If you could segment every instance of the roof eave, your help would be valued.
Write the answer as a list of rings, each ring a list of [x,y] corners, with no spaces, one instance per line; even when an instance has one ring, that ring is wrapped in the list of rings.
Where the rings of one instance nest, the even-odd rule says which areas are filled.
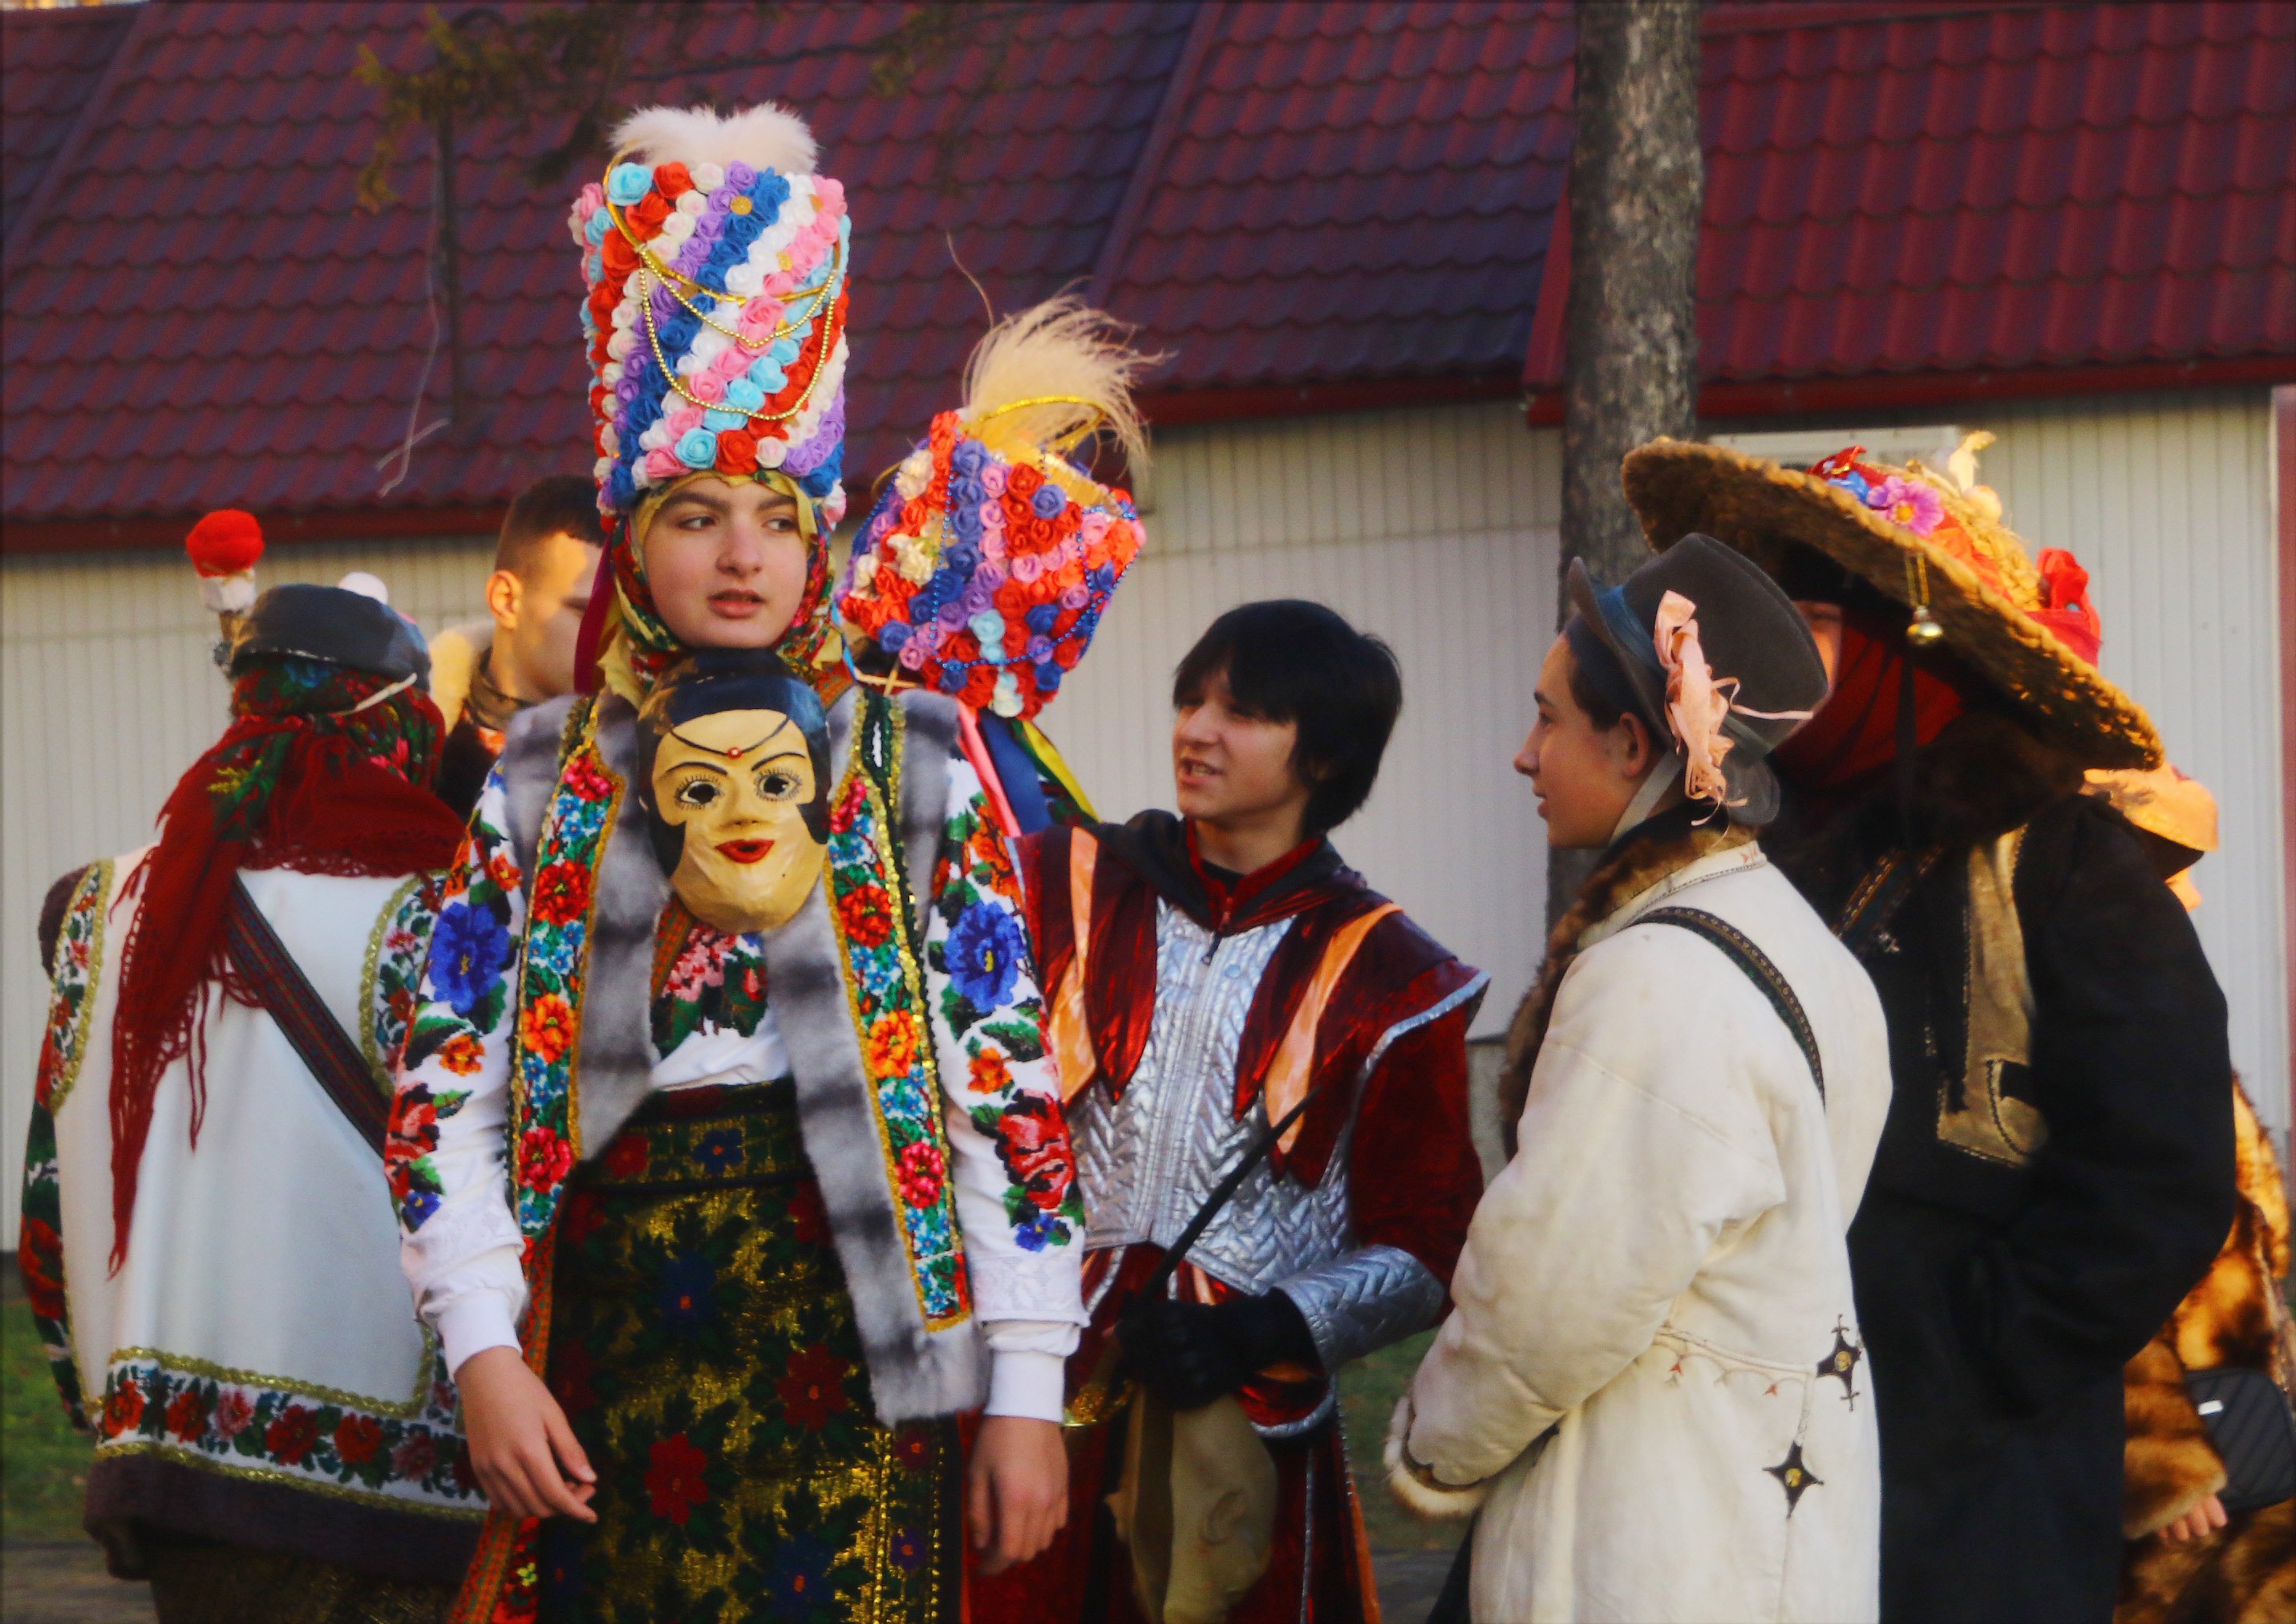
[[[2296,381],[2296,355],[2268,355],[2084,366],[2012,368],[1795,379],[1708,381],[1700,390],[1699,412],[1702,418],[1784,416],[1931,406],[1977,399],[2058,398],[2093,394],[2130,394],[2177,390],[2267,385]],[[1562,423],[1564,390],[1557,385],[1530,390],[1525,395],[1526,419],[1534,427]]]

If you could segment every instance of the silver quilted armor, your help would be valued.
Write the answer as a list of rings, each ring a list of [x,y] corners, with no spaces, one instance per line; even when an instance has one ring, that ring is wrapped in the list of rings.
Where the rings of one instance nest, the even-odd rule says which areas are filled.
[[[1175,1243],[1218,1185],[1267,1131],[1265,1113],[1256,1107],[1238,1120],[1233,1108],[1237,1054],[1245,1021],[1267,965],[1292,922],[1290,918],[1222,938],[1162,902],[1159,902],[1156,1006],[1140,1065],[1116,1104],[1096,1086],[1068,1108],[1092,1249]],[[1443,1300],[1441,1284],[1414,1257],[1395,1247],[1357,1245],[1352,1220],[1348,1157],[1353,1119],[1343,1128],[1322,1180],[1311,1189],[1259,1162],[1190,1251],[1189,1260],[1234,1289],[1256,1293],[1280,1289],[1300,1308],[1327,1371],[1431,1324]],[[1456,1005],[1456,997],[1382,1038],[1372,1062],[1397,1036]]]

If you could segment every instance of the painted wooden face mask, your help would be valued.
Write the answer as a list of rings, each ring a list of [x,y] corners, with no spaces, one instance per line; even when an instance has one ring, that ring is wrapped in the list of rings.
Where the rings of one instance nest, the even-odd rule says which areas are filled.
[[[702,923],[732,933],[772,931],[790,921],[819,879],[825,857],[825,737],[812,692],[773,667],[770,671],[740,668],[758,663],[754,654],[741,661],[708,661],[686,682],[675,682],[648,705],[644,719],[651,746],[646,799],[656,856],[680,900]]]

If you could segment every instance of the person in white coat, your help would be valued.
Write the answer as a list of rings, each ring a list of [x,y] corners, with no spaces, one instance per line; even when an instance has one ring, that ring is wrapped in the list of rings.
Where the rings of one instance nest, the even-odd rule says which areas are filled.
[[[1762,759],[1825,694],[1816,647],[1788,599],[1743,557],[1695,535],[1606,591],[1572,565],[1573,618],[1548,655],[1537,692],[1538,720],[1516,767],[1533,779],[1554,847],[1604,849],[1601,863],[1554,932],[1540,979],[1514,1019],[1504,1104],[1517,1144],[1477,1210],[1452,1288],[1456,1305],[1398,1408],[1386,1452],[1390,1486],[1406,1505],[1431,1517],[1478,1514],[1465,1590],[1475,1620],[1868,1620],[1878,1609],[1879,1449],[1844,1242],[1890,1097],[1884,1016],[1868,978],[1763,853],[1754,832],[1776,811],[1777,787]]]

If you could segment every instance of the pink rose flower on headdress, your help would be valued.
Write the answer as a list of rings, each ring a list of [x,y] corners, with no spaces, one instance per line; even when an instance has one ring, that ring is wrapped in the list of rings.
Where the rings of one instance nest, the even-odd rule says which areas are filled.
[[[1878,487],[1869,487],[1865,498],[1868,505],[1918,536],[1928,537],[1945,516],[1940,495],[1924,481],[1895,474],[1888,476]]]

